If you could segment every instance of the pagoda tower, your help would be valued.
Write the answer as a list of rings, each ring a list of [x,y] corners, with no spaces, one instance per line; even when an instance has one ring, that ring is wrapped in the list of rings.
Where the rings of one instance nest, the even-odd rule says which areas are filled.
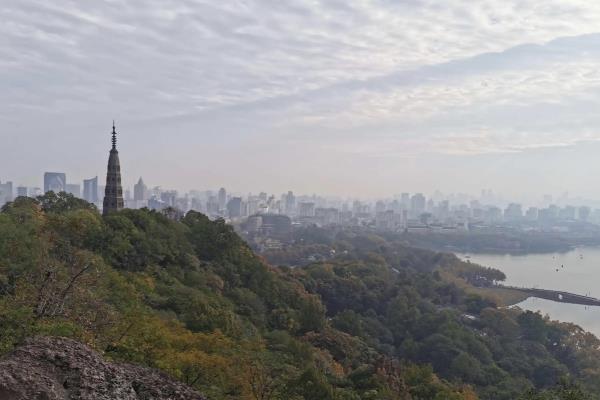
[[[114,121],[113,120],[112,141],[112,150],[111,148],[108,162],[107,173],[104,202],[103,203],[103,215],[106,215],[111,212],[120,210],[124,208],[123,194],[121,182],[120,162],[118,152],[116,147],[117,141]]]

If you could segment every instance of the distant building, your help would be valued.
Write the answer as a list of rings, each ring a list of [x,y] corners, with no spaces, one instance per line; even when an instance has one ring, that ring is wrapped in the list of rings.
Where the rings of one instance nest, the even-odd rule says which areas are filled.
[[[228,216],[231,218],[239,218],[242,214],[242,198],[240,197],[232,197],[227,204],[227,208]]]
[[[147,194],[148,190],[146,185],[144,183],[142,177],[140,177],[138,182],[134,187],[134,201],[139,202],[141,202],[147,200]]]
[[[192,210],[200,212],[205,212],[202,201],[198,198],[194,197],[193,199],[192,197],[191,208]]]
[[[300,202],[298,206],[298,213],[300,217],[313,217],[315,214],[315,203],[313,202]]]
[[[3,184],[0,183],[0,205],[2,205],[8,202],[13,201],[13,183],[9,181]]]
[[[576,218],[576,208],[572,206],[565,206],[565,207],[559,210],[559,218],[565,220],[575,220]]]
[[[97,176],[90,179],[83,180],[83,198],[87,201],[94,204],[98,204],[98,180]]]
[[[341,222],[341,218],[339,210],[335,208],[315,208],[315,218],[323,225],[327,225],[338,224]],[[349,211],[346,213],[351,214]]]
[[[425,196],[421,193],[417,193],[411,197],[411,212],[413,216],[418,216],[424,212],[425,212],[426,206],[426,201]]]
[[[276,214],[264,214],[260,216],[262,220],[261,229],[261,233],[266,236],[270,237],[284,240],[288,239],[291,234],[292,228],[291,220],[288,216]]]
[[[105,191],[105,195],[103,203],[103,214],[106,215],[111,212],[121,210],[124,206],[123,193],[121,181],[121,173],[119,156],[116,146],[117,142],[115,126],[113,121],[112,140],[112,148],[110,151],[109,159],[107,169],[107,174]]]
[[[401,194],[401,206],[403,210],[409,210],[410,208],[410,194],[405,192]]]
[[[591,213],[591,211],[590,207],[584,206],[582,206],[578,208],[578,219],[582,221],[588,221],[590,217]]]
[[[161,210],[167,208],[167,205],[161,200],[155,196],[152,196],[152,197],[148,199],[148,208],[152,210]]]
[[[512,222],[521,220],[523,217],[522,207],[521,204],[514,203],[510,203],[507,207],[504,212],[504,219],[507,221]]]
[[[288,191],[287,195],[285,195],[285,213],[289,215],[294,215],[296,207],[296,198],[292,191]]]
[[[78,184],[67,184],[65,188],[65,192],[69,193],[78,198],[82,197],[81,196],[81,186]]]
[[[27,187],[22,186],[18,186],[20,187],[17,187],[17,197],[27,197],[28,195],[28,191]]]
[[[184,197],[179,197],[175,199],[175,208],[180,211],[185,213],[190,210],[190,199],[187,195]]]
[[[529,207],[526,212],[525,214],[525,218],[529,221],[536,221],[538,218],[539,211],[538,208],[534,207]]]
[[[222,188],[219,189],[218,194],[217,201],[218,199],[218,206],[219,210],[223,210],[226,208],[227,200],[227,194],[226,189],[222,187]]]
[[[51,191],[58,193],[66,191],[66,173],[50,172],[46,172],[44,175],[44,193]]]
[[[160,198],[163,203],[168,207],[176,207],[176,200],[178,196],[178,195],[177,191],[172,190],[170,191],[165,191],[161,193]]]

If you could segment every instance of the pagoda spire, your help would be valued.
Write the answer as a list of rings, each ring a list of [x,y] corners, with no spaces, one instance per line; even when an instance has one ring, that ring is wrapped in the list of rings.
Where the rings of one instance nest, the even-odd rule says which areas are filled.
[[[112,134],[112,149],[114,149],[116,150],[117,139],[116,136],[117,135],[115,127],[115,122],[113,119]]]

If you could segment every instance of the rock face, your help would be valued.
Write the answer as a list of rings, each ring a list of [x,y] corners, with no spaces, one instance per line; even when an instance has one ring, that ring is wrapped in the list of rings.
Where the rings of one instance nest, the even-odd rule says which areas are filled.
[[[187,386],[156,370],[125,364],[115,364],[104,361],[100,355],[88,347],[71,339],[52,337],[38,337],[30,340],[0,360],[0,400],[118,400],[207,400]]]

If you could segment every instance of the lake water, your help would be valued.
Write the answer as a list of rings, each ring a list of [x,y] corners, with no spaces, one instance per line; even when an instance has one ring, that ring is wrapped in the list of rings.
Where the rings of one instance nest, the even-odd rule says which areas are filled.
[[[504,272],[507,277],[505,285],[560,290],[600,298],[600,247],[580,247],[566,253],[513,255],[471,254],[457,254],[463,260],[467,259],[474,263],[498,269]],[[517,305],[525,310],[538,311],[549,315],[551,319],[566,322],[572,322],[600,337],[600,307],[581,306],[555,302],[536,298],[530,298]]]

